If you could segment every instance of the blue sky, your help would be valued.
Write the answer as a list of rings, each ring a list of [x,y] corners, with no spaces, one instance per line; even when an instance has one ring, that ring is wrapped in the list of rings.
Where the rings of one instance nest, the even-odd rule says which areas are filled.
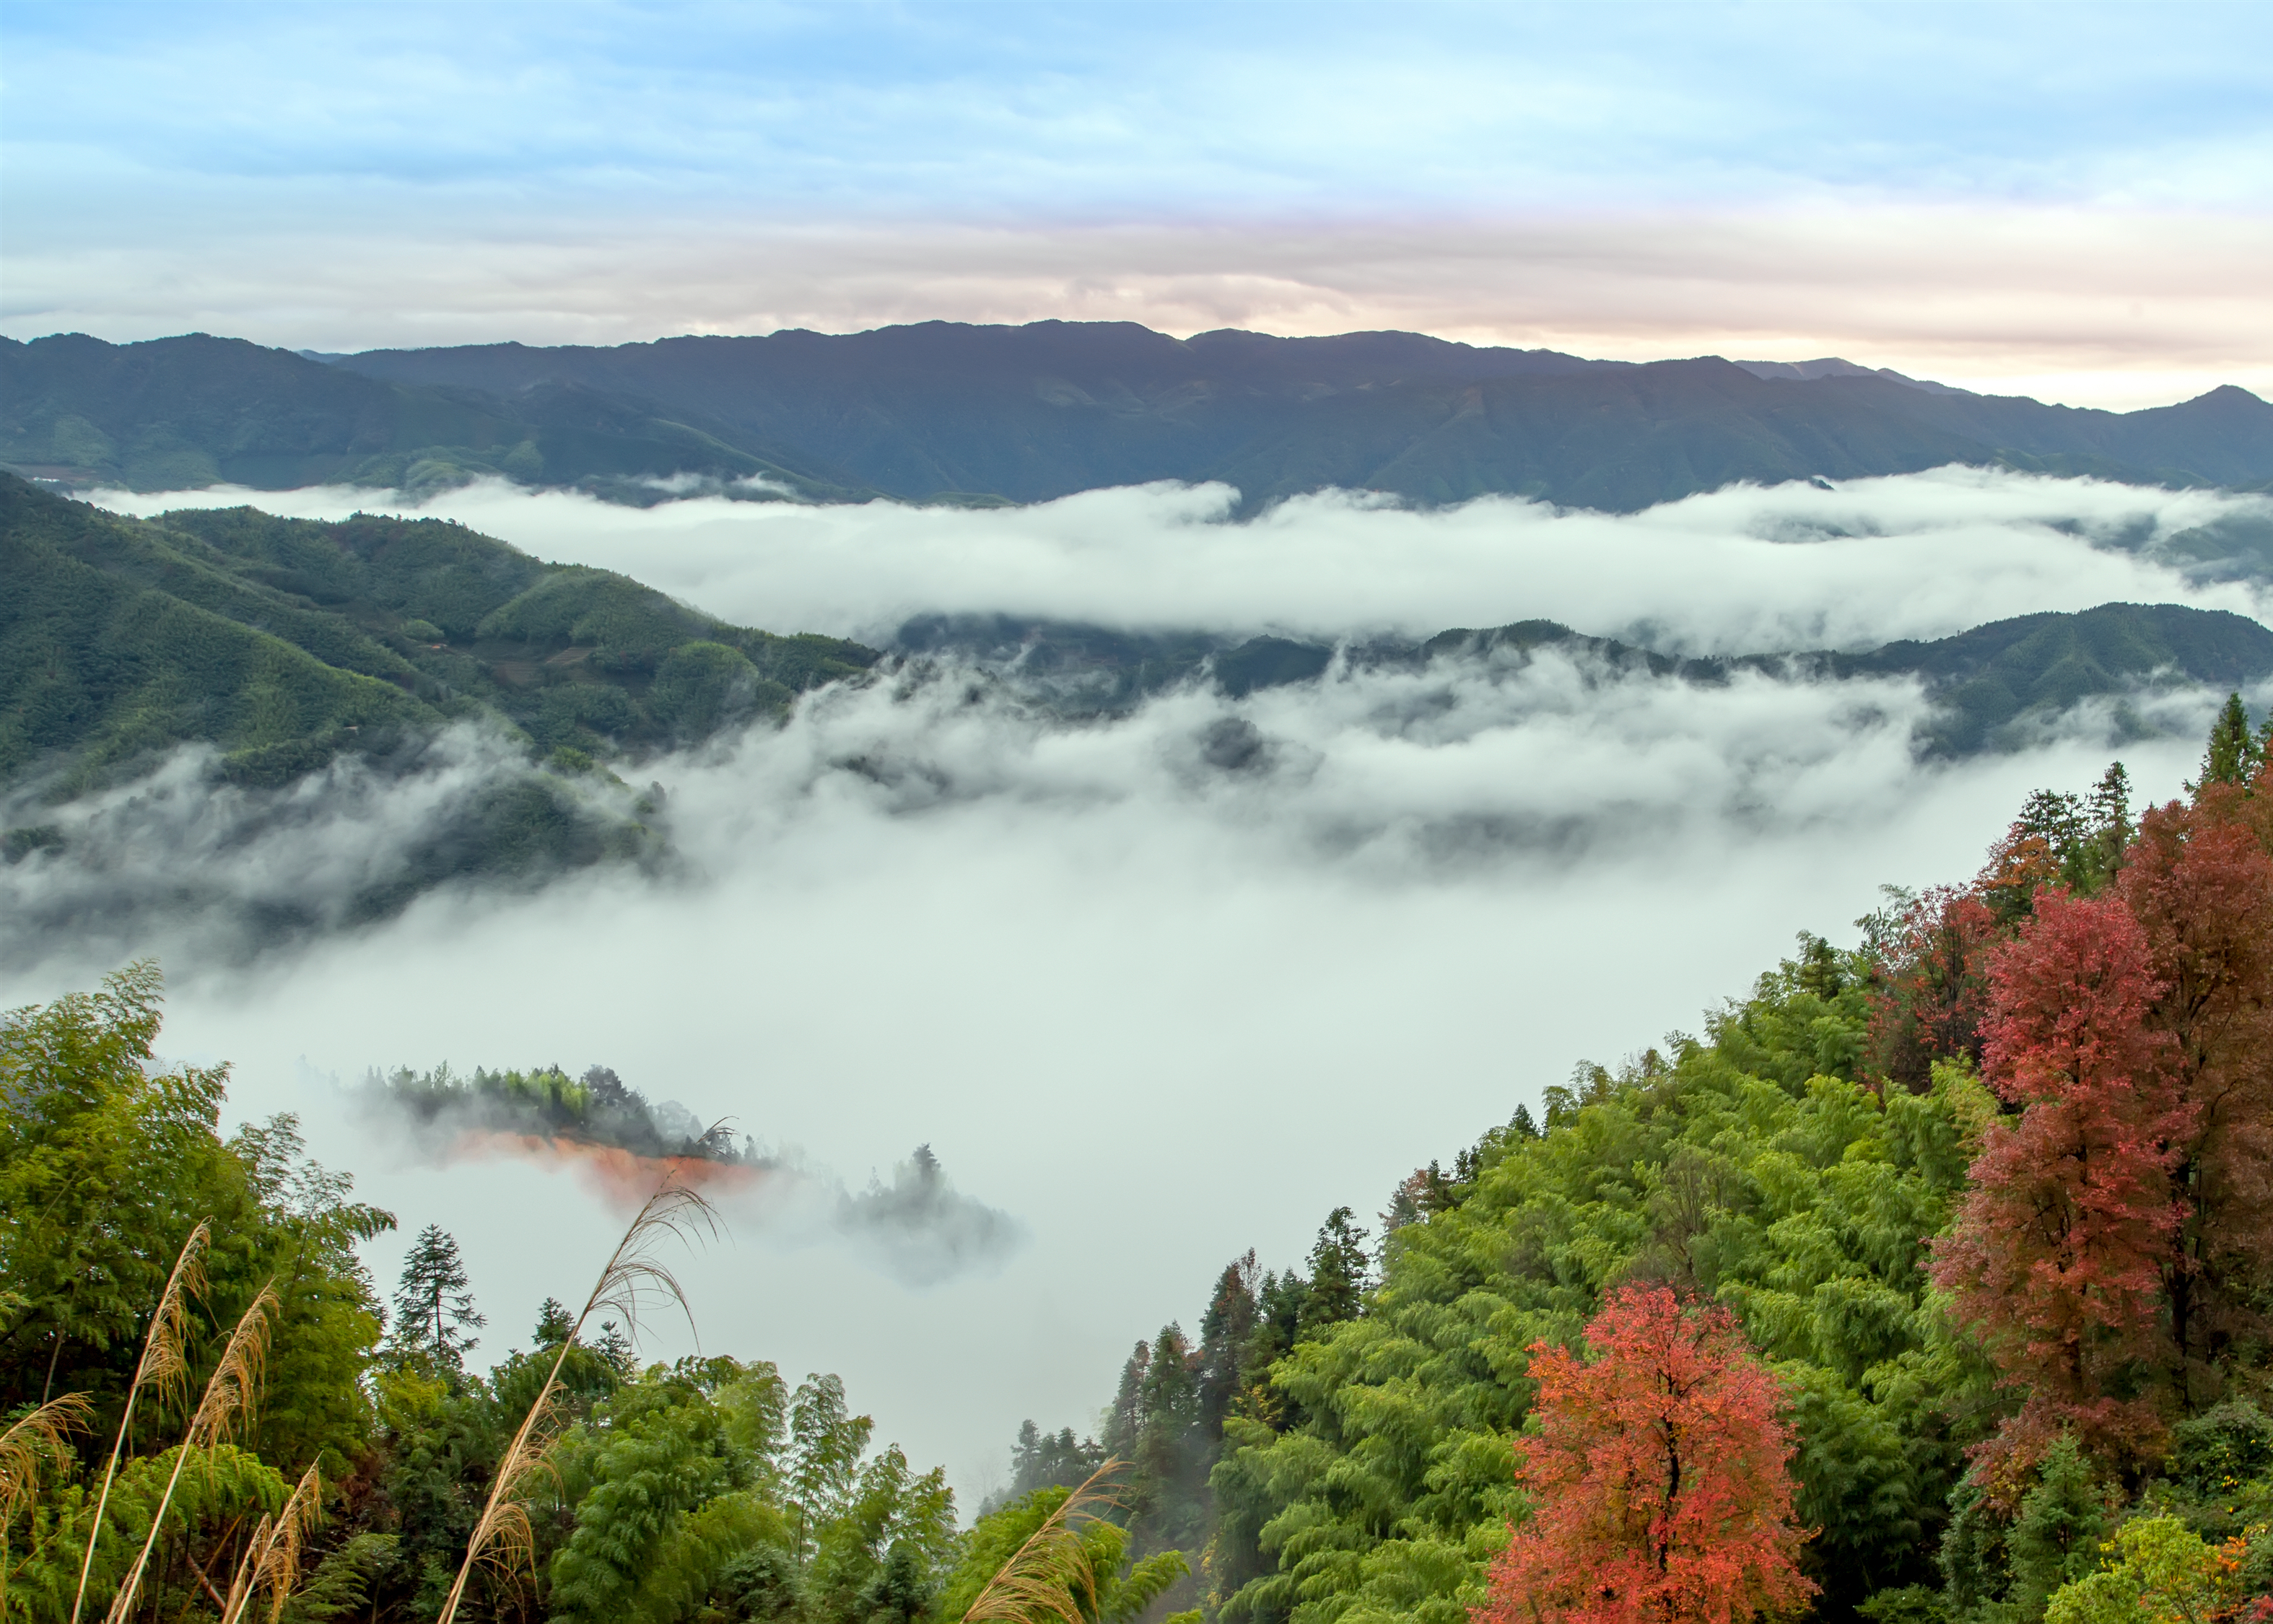
[[[2273,251],[2273,11],[2264,7],[1649,5],[43,5],[16,1],[1,19],[0,330],[17,337],[74,327],[123,340],[196,327],[320,348],[496,338],[613,341],[671,332],[1122,315],[1178,332],[1229,324],[1295,333],[1386,325],[1617,355],[1845,353],[1938,376],[2172,398],[2205,379],[2273,380],[2273,323],[2259,284]]]

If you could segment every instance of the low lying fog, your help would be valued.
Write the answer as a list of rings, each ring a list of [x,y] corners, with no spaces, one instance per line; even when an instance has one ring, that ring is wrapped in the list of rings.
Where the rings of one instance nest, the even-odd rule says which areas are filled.
[[[2097,711],[2027,753],[1924,768],[1907,745],[1924,700],[1907,684],[1811,685],[1748,677],[1715,689],[1618,677],[1549,655],[1516,675],[1361,673],[1247,698],[1174,692],[1116,723],[1066,728],[954,682],[888,681],[809,698],[787,727],[637,769],[668,786],[677,873],[596,872],[525,897],[429,896],[396,922],[229,969],[190,927],[75,930],[4,986],[11,1005],[79,985],[131,950],[163,953],[175,988],[163,1049],[175,1059],[236,1061],[235,1112],[302,1111],[313,1149],[404,1221],[370,1256],[389,1283],[408,1235],[434,1221],[459,1236],[490,1323],[484,1355],[526,1343],[542,1298],[580,1295],[620,1218],[569,1171],[525,1160],[423,1165],[357,1126],[352,1087],[372,1066],[610,1065],[627,1083],[843,1174],[893,1188],[913,1145],[928,1143],[958,1189],[1023,1225],[1025,1243],[924,1285],[824,1226],[781,1226],[750,1210],[686,1269],[702,1347],[844,1374],[851,1399],[919,1463],[945,1461],[970,1508],[1002,1471],[1018,1421],[1091,1428],[1132,1342],[1174,1318],[1193,1330],[1216,1271],[1251,1245],[1269,1265],[1298,1264],[1331,1207],[1375,1214],[1413,1166],[1452,1155],[1587,1058],[1615,1063],[1745,989],[1807,927],[1847,942],[1879,887],[1965,877],[2032,787],[2083,788],[2119,752],[2146,796],[2171,796],[2198,760],[2207,698],[2165,700],[2173,740],[2114,747]],[[2256,608],[2239,587],[2194,590],[2161,566],[2089,543],[2186,529],[2232,498],[1941,474],[1842,491],[1731,492],[1630,519],[1562,517],[1497,502],[1429,518],[1322,498],[1228,528],[1212,492],[1112,491],[1014,514],[684,504],[637,513],[571,498],[469,490],[431,506],[548,557],[606,564],[752,624],[875,634],[906,612],[996,609],[1130,623],[1427,631],[1546,615],[1597,632],[1649,627],[1661,646],[1722,650],[1936,635],[2007,614],[2132,597]],[[251,843],[203,849],[157,811],[116,847],[136,887],[182,875],[220,888],[321,885],[325,862],[386,837],[416,789],[339,784],[328,815],[268,821]],[[261,496],[272,511],[338,513],[370,498]],[[685,1326],[657,1321],[648,1346],[661,1357],[692,1346]]]
[[[2269,600],[2244,585],[2197,587],[2154,553],[2154,543],[2234,513],[2273,518],[2273,499],[1954,468],[1819,487],[1734,488],[1624,517],[1557,510],[1519,500],[1493,499],[1422,513],[1339,492],[1288,501],[1248,524],[1224,521],[1236,495],[1224,486],[1108,489],[1025,509],[966,511],[886,505],[821,508],[701,498],[638,510],[488,482],[408,508],[368,490],[101,496],[108,505],[139,513],[251,500],[267,511],[328,519],[363,508],[451,516],[544,558],[617,569],[742,625],[881,640],[915,612],[1006,612],[1134,626],[1275,629],[1331,637],[1372,630],[1414,635],[1540,617],[1685,654],[1872,647],[1897,637],[1932,638],[2033,610],[2079,610],[2111,601],[2180,602],[2262,616]]]

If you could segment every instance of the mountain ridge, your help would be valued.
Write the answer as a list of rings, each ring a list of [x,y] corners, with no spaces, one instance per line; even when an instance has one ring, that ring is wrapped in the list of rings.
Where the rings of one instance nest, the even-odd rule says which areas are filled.
[[[340,481],[421,493],[484,476],[643,504],[696,493],[766,500],[1031,503],[1107,485],[1224,481],[1242,492],[1242,513],[1324,488],[1378,491],[1422,506],[1498,494],[1623,513],[1727,485],[1905,474],[1953,463],[2174,485],[2253,489],[2273,483],[2273,407],[2232,385],[2174,406],[2119,413],[1972,393],[1840,361],[1742,363],[1712,356],[1635,363],[1478,346],[1396,332],[1289,339],[1227,328],[1179,340],[1130,323],[1039,323],[1001,327],[932,322],[835,335],[793,329],[761,336],[681,336],[613,347],[488,345],[311,356],[201,334],[116,347],[79,334],[0,343],[0,463],[68,487],[107,483],[150,490],[232,482],[258,489]]]

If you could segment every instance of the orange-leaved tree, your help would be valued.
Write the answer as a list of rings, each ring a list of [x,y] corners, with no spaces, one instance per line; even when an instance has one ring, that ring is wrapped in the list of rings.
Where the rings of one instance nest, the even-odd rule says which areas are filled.
[[[2037,898],[2034,916],[1992,962],[1992,1018],[1985,1024],[1985,1078],[2022,1115],[1991,1128],[1951,1232],[1936,1245],[1933,1272],[1960,1321],[1975,1329],[2008,1384],[2026,1392],[2024,1405],[1985,1452],[1991,1484],[2007,1496],[2017,1491],[2020,1475],[2066,1429],[2101,1456],[2127,1461],[2151,1449],[2163,1427],[2155,1396],[2137,1392],[2137,1373],[2165,1366],[2164,1271],[2183,1214],[2172,1180],[2174,1141],[2184,1136],[2194,1113],[2179,1094],[2171,1037],[2149,1028],[2146,1016],[2165,987],[2154,975],[2148,935],[2117,896],[2081,900],[2051,890]]]
[[[1539,1384],[1535,1434],[1518,1439],[1519,1478],[1534,1508],[1491,1570],[1488,1600],[1472,1613],[1476,1624],[1730,1624],[1798,1606],[1815,1589],[1796,1565],[1804,1534],[1793,1517],[1792,1437],[1779,1416],[1782,1394],[1728,1311],[1712,1304],[1684,1307],[1669,1288],[1631,1284],[1614,1292],[1585,1332],[1592,1359],[1541,1343],[1531,1349],[1531,1373]]]

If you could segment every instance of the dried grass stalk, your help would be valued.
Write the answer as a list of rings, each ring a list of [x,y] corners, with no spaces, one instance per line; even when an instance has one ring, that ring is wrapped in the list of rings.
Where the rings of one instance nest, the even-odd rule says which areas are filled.
[[[144,1545],[106,1616],[106,1624],[123,1624],[131,1612],[179,1479],[193,1449],[210,1448],[231,1437],[236,1420],[250,1412],[256,1400],[267,1350],[272,1317],[281,1310],[273,1280],[263,1287],[238,1321],[204,1390],[154,1516]]]
[[[179,1253],[147,1331],[96,1501],[71,1612],[71,1624],[79,1624],[96,1544],[123,1450],[126,1445],[137,1401],[146,1388],[155,1388],[161,1396],[178,1391],[187,1376],[186,1340],[189,1298],[204,1294],[206,1283],[201,1256],[210,1242],[210,1221],[201,1221],[193,1228]]]
[[[594,1313],[611,1309],[623,1320],[626,1334],[636,1335],[640,1314],[649,1306],[668,1298],[691,1317],[682,1287],[654,1254],[666,1237],[687,1242],[697,1229],[716,1235],[716,1211],[699,1192],[679,1183],[673,1172],[645,1203],[623,1236],[562,1344],[539,1394],[502,1456],[481,1517],[469,1538],[468,1551],[436,1624],[452,1624],[474,1568],[484,1563],[506,1576],[534,1564],[534,1536],[522,1500],[535,1478],[551,1470],[548,1456],[557,1434],[559,1376],[568,1352]]]
[[[88,1429],[94,1410],[83,1394],[65,1394],[36,1408],[0,1433],[0,1530],[4,1530],[31,1504],[40,1474],[49,1461],[67,1456],[69,1433]]]
[[[275,1624],[293,1590],[298,1587],[305,1539],[320,1516],[322,1486],[316,1468],[311,1465],[276,1517],[263,1517],[238,1565],[219,1624],[240,1624],[256,1593],[265,1588],[270,1592],[269,1624]]]
[[[1103,1576],[1097,1572],[1080,1538],[1079,1524],[1097,1519],[1105,1507],[1118,1505],[1110,1479],[1124,1464],[1110,1457],[1061,1504],[1001,1566],[965,1612],[962,1624],[1090,1624],[1098,1610]]]

